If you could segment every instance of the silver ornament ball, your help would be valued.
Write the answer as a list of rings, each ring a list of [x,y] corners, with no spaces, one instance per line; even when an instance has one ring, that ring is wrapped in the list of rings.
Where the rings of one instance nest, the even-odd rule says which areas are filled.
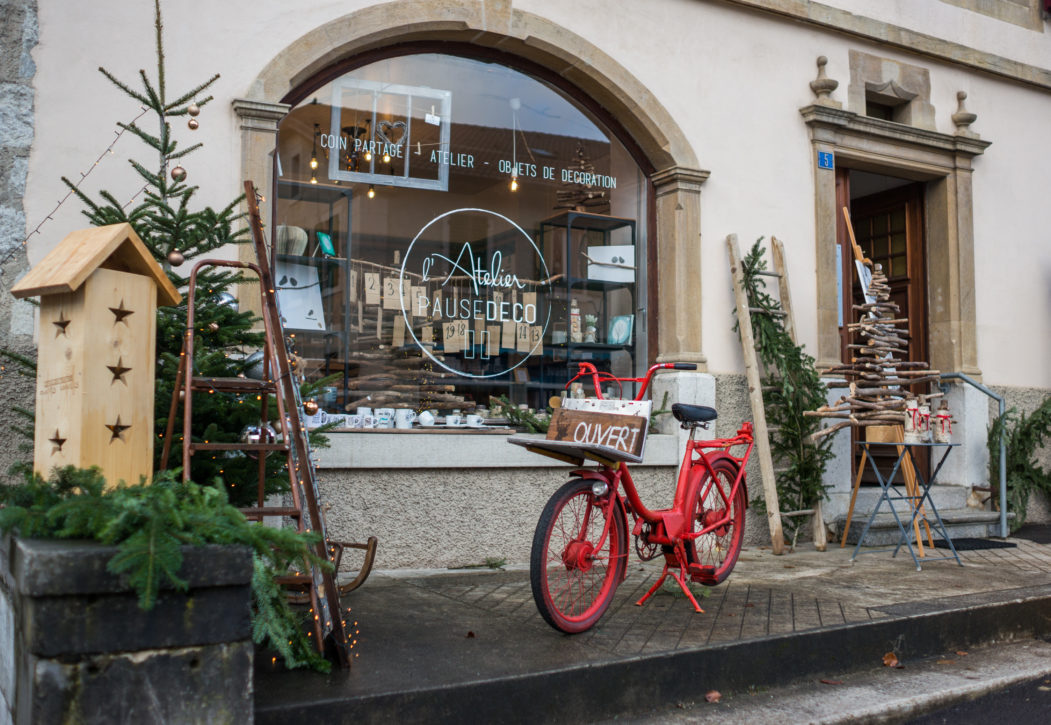
[[[183,167],[176,165],[171,171],[171,176],[174,181],[179,182],[183,181],[187,176],[187,171]]]
[[[185,261],[184,255],[177,250],[173,250],[167,254],[167,260],[172,267],[180,267]]]
[[[248,445],[269,444],[275,443],[277,439],[277,434],[274,428],[268,423],[264,425],[250,425],[245,427],[241,433],[241,442]],[[257,458],[259,454],[250,451],[246,454],[253,458]]]
[[[189,130],[196,130],[199,126],[199,122],[194,118],[190,118],[187,123]]]
[[[195,103],[191,103],[187,108],[187,112],[191,117],[195,117],[199,115],[200,111],[199,105]]]
[[[238,301],[234,295],[228,292],[221,292],[217,297],[217,304],[221,306],[230,306],[235,312],[239,310]]]

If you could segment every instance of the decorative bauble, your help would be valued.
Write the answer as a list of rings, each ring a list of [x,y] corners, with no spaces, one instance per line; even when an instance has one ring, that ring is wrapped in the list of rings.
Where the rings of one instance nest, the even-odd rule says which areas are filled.
[[[309,400],[303,403],[303,407],[304,413],[309,416],[315,416],[319,410],[319,406],[317,402],[313,400]]]
[[[221,306],[229,306],[233,311],[237,312],[239,308],[237,298],[232,294],[228,292],[221,292],[217,297],[217,304]]]
[[[167,260],[171,266],[176,267],[181,266],[185,261],[184,255],[177,250],[173,250],[167,254]]]
[[[275,443],[277,439],[277,434],[274,428],[268,423],[264,425],[250,425],[245,427],[241,433],[241,442],[248,445],[271,444]],[[247,455],[253,458],[258,458],[257,453],[250,451],[246,451]]]
[[[187,108],[187,112],[191,117],[195,117],[199,115],[200,111],[200,107],[195,103],[191,103]]]
[[[179,182],[183,181],[187,176],[187,171],[182,167],[178,165],[171,170],[171,176],[174,181]]]
[[[263,380],[263,366],[264,354],[260,349],[248,355],[244,362],[244,367],[245,373],[250,379]]]
[[[190,118],[187,123],[189,130],[196,130],[199,126],[199,122],[194,118]]]
[[[220,327],[218,323],[216,322],[212,322],[208,324],[208,329],[213,333],[215,333],[219,331]]]

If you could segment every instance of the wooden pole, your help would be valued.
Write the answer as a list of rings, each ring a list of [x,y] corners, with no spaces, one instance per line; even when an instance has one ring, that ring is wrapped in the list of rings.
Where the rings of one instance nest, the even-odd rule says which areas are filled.
[[[758,454],[772,548],[774,555],[781,555],[785,546],[770,445],[761,388],[761,383],[755,349],[755,341],[748,310],[749,305],[745,288],[740,254],[736,234],[727,236],[727,242],[733,278],[738,321],[755,433],[755,447]]]

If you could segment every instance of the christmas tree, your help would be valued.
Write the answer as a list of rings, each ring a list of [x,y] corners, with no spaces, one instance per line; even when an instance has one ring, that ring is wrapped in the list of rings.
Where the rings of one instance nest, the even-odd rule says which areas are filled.
[[[172,97],[166,86],[163,28],[159,0],[155,0],[156,76],[152,78],[140,69],[138,87],[132,87],[102,67],[98,70],[118,88],[141,104],[144,112],[134,122],[117,124],[156,153],[154,163],[129,162],[143,184],[137,205],[123,204],[109,191],[100,191],[101,202],[92,200],[67,178],[62,179],[86,206],[84,213],[94,226],[129,222],[180,291],[187,289],[192,261],[226,246],[247,243],[248,237],[239,208],[240,197],[220,209],[193,207],[198,187],[187,183],[190,173],[181,165],[183,159],[203,146],[199,142],[181,148],[171,123],[185,121],[188,135],[198,128],[200,112],[213,98],[204,95],[219,75]],[[251,329],[257,320],[251,313],[240,311],[230,288],[235,284],[256,281],[224,268],[203,268],[196,278],[194,375],[208,377],[231,377],[245,374],[252,353],[263,346],[263,333]],[[155,466],[159,467],[187,318],[187,299],[178,307],[158,307],[157,324],[156,427]],[[194,396],[192,434],[195,440],[224,443],[239,442],[248,426],[259,426],[260,402],[253,396],[219,394]],[[257,494],[258,462],[235,452],[200,452],[192,458],[191,480],[204,483],[221,477],[234,505],[252,505]],[[268,493],[288,488],[287,472],[274,456],[265,481]],[[168,467],[181,465],[182,425],[180,404],[171,445]],[[142,117],[156,121],[156,133],[147,129]]]

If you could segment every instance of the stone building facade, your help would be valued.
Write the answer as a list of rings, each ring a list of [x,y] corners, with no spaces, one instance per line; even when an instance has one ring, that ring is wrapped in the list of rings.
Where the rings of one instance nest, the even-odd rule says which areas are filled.
[[[384,391],[368,406],[360,360],[394,348],[416,356],[466,412],[498,392],[533,408],[560,382],[550,368],[580,350],[614,369],[638,371],[651,361],[694,362],[699,371],[665,376],[669,398],[716,406],[724,433],[749,417],[724,238],[733,232],[744,242],[772,234],[785,241],[800,340],[823,367],[841,360],[852,282],[840,210],[845,205],[887,267],[914,328],[915,354],[943,372],[963,373],[1031,409],[1051,391],[1047,360],[1051,315],[1045,292],[1051,260],[1042,199],[1051,181],[1051,143],[1040,122],[1051,113],[1051,40],[1045,5],[1041,0],[947,0],[886,4],[846,0],[658,0],[652,3],[524,0],[444,0],[326,3],[259,0],[218,4],[204,12],[176,2],[164,6],[170,82],[185,85],[221,73],[193,139],[206,147],[184,163],[202,198],[220,204],[250,179],[267,192],[263,210],[282,253],[306,258],[285,268],[323,284],[328,266],[347,259],[330,291],[344,297],[318,321],[304,292],[302,325],[322,332],[312,357],[339,361],[347,377],[329,401],[329,413],[356,414],[357,408],[454,408]],[[565,473],[489,435],[349,431],[320,454],[324,492],[337,538],[381,537],[380,567],[449,566],[495,557],[524,562],[538,511]],[[58,177],[82,170],[110,140],[113,124],[137,112],[94,68],[131,69],[152,65],[152,8],[107,1],[71,9],[42,4],[36,48],[34,2],[5,18],[5,37],[25,37],[17,63],[4,42],[4,82],[17,78],[2,106],[5,180],[2,248],[16,246],[64,193]],[[568,260],[612,245],[631,250],[635,276],[620,292],[582,297],[580,314],[601,317],[591,342],[573,340],[571,291],[542,320],[473,320],[463,338],[446,337],[430,305],[431,320],[395,307],[366,296],[361,285],[393,279],[441,224],[515,260],[514,275],[531,283],[579,275],[588,289],[608,282]],[[963,447],[939,477],[958,494],[988,483],[985,437],[991,403],[977,389],[955,382],[946,387]],[[669,495],[679,442],[671,425],[650,440],[640,479],[656,500]],[[830,474],[829,518],[843,517],[850,494],[852,455],[844,433]],[[130,198],[135,184],[120,161],[134,152],[119,146],[89,183]],[[29,261],[37,259],[81,221],[67,203],[28,245]],[[549,289],[523,289],[521,298],[485,293],[477,310],[557,298]],[[585,241],[548,243],[546,232],[571,238],[566,213],[588,228]],[[528,275],[527,241],[512,242],[518,228],[551,274]],[[77,37],[110,37],[119,25],[121,37],[70,56]],[[508,330],[538,329],[524,349],[508,343]],[[4,302],[5,327],[21,325]],[[436,291],[421,283],[419,292],[433,304]],[[380,168],[370,152],[394,156]],[[450,217],[467,208],[490,216]],[[447,355],[430,355],[440,336]],[[484,364],[466,351],[491,354]]]

